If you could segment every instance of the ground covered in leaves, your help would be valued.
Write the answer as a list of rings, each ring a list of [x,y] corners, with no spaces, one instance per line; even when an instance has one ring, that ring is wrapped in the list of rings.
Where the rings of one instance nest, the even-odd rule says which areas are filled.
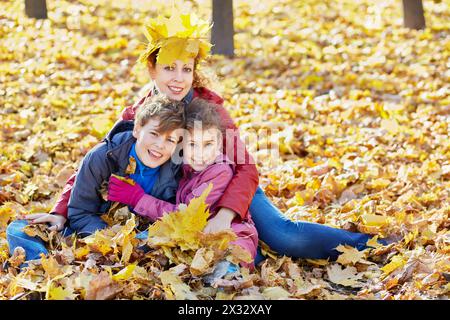
[[[146,18],[162,11],[163,1],[110,1],[102,0],[48,1],[49,20],[35,21],[24,16],[24,0],[14,0],[0,3],[0,117],[0,299],[184,299],[448,299],[450,288],[450,241],[449,224],[450,202],[450,61],[450,1],[424,1],[427,28],[424,32],[402,29],[401,3],[397,1],[316,1],[270,0],[257,2],[234,1],[236,59],[214,57],[208,65],[217,75],[219,82],[215,88],[226,100],[226,106],[238,123],[258,163],[261,184],[273,201],[293,220],[306,220],[381,236],[396,235],[402,238],[399,242],[359,252],[349,247],[338,247],[342,253],[336,262],[281,257],[268,252],[269,258],[253,271],[242,269],[230,277],[206,286],[204,277],[222,257],[234,261],[245,258],[238,249],[225,250],[232,236],[226,233],[209,238],[197,233],[203,223],[179,217],[180,223],[192,228],[192,237],[180,233],[175,221],[165,221],[154,227],[154,237],[148,240],[153,249],[145,254],[136,248],[144,241],[134,238],[143,223],[121,209],[107,218],[112,227],[85,239],[63,238],[38,228],[27,230],[49,241],[51,254],[20,271],[21,253],[10,258],[5,237],[6,224],[23,214],[49,211],[66,181],[84,154],[104,136],[125,106],[135,101],[141,88],[149,81],[146,72],[134,64],[143,46],[142,25]],[[188,7],[205,17],[210,17],[210,1],[187,2]],[[205,218],[201,202],[186,210]],[[279,156],[270,149],[280,150]]]

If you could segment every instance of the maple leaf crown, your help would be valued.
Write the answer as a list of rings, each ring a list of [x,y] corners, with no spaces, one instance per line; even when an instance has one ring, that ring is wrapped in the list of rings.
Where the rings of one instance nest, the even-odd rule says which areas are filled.
[[[149,57],[152,53],[159,49],[157,56],[157,63],[164,64],[171,64],[176,60],[181,60],[186,62],[191,58],[199,60],[206,58],[209,54],[212,45],[207,38],[207,34],[212,25],[193,14],[183,14],[178,11],[174,11],[169,19],[160,15],[156,18],[151,20],[146,24],[144,33],[148,41],[146,49],[140,56],[138,62],[146,64]]]

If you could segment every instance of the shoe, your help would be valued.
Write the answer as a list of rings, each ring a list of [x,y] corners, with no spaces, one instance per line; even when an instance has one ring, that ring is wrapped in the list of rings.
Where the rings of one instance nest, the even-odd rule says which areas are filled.
[[[211,285],[218,279],[224,278],[226,276],[231,275],[237,272],[238,270],[238,266],[226,260],[221,260],[216,266],[213,272],[203,277],[204,283],[210,285]]]

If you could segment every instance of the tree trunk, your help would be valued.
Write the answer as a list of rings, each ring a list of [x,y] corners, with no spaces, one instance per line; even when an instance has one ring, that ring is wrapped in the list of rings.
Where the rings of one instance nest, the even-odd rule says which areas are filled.
[[[232,0],[213,0],[212,11],[213,21],[213,25],[211,33],[211,41],[214,46],[212,48],[212,54],[222,54],[230,57],[234,57],[234,45],[233,38],[234,34],[233,17],[233,5]]]
[[[28,17],[32,18],[43,19],[47,19],[47,11],[46,0],[25,0],[25,12]]]
[[[403,4],[404,26],[411,29],[424,29],[426,25],[425,24],[424,12],[423,7],[422,0],[402,0]]]

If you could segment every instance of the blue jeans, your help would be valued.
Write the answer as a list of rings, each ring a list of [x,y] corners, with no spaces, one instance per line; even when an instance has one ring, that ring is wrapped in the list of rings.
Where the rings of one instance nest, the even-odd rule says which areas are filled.
[[[361,250],[367,248],[366,243],[372,236],[360,233],[355,233],[340,229],[333,228],[322,224],[300,221],[293,221],[284,216],[278,208],[273,205],[259,186],[250,205],[250,213],[259,235],[259,239],[266,243],[271,249],[282,255],[286,255],[295,258],[324,259],[330,258],[332,260],[336,260],[339,253],[335,248],[338,246],[346,244]],[[259,251],[255,260],[255,264],[259,263],[263,258]]]
[[[26,255],[25,259],[26,261],[31,260],[40,259],[40,254],[48,255],[48,250],[46,249],[45,242],[38,237],[31,237],[21,230],[28,225],[28,221],[24,220],[17,220],[10,223],[6,229],[6,233],[9,249],[10,255],[13,255],[14,249],[20,246],[25,250]],[[63,236],[68,236],[73,233],[73,230],[68,227],[62,230]]]
[[[48,255],[48,251],[45,245],[45,242],[38,237],[31,237],[21,230],[28,225],[28,221],[24,220],[17,220],[10,223],[6,229],[6,233],[9,249],[10,255],[13,255],[14,249],[20,246],[25,250],[26,255],[25,259],[26,261],[40,259],[40,254]],[[67,227],[62,230],[62,235],[66,237],[74,233],[73,229]],[[136,237],[138,239],[146,239],[148,235],[148,231],[144,231],[137,234]]]

